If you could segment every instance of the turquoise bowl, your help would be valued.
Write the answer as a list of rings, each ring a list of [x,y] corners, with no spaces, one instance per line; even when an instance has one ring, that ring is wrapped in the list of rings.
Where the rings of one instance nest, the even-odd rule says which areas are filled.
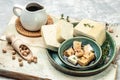
[[[58,50],[58,56],[60,60],[61,60],[63,64],[65,64],[67,68],[75,70],[86,70],[94,68],[99,62],[101,59],[102,55],[102,51],[100,45],[99,45],[93,40],[89,38],[85,37],[74,37],[72,38],[67,40],[62,43]],[[82,44],[83,46],[89,44],[90,44],[94,51],[95,55],[95,59],[93,63],[85,66],[79,66],[81,65],[77,66],[72,64],[66,60],[66,57],[65,59],[63,52],[64,54],[64,51],[71,47],[73,45],[73,41],[78,41],[82,42]]]

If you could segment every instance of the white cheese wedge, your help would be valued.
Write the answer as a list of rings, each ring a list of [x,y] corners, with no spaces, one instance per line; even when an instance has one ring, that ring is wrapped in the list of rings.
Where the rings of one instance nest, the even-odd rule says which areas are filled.
[[[54,25],[44,25],[44,27],[43,25],[41,29],[42,35],[43,37],[47,48],[54,51],[57,51],[60,44],[56,39],[56,26]]]
[[[73,24],[70,23],[64,20],[59,20],[59,21],[55,23],[55,24],[57,28],[57,36],[56,37],[58,42],[60,42],[60,43],[64,41],[65,40],[69,39],[73,37]]]
[[[105,24],[103,23],[90,20],[86,19],[82,19],[84,20],[81,20],[79,24],[76,26],[75,25],[74,31],[74,35],[77,36],[82,36],[80,35],[85,36],[86,36],[93,39],[100,45],[102,45],[106,38]]]

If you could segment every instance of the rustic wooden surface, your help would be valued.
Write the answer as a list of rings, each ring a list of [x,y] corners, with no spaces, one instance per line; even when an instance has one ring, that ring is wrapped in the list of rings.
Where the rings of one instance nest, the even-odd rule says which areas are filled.
[[[38,77],[33,75],[30,75],[22,73],[12,71],[0,69],[0,75],[4,77],[11,78],[13,78],[17,80],[50,80],[52,79]]]

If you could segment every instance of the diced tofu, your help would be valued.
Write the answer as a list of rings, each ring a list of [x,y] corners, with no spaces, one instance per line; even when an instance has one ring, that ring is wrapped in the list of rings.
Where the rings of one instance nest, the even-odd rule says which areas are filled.
[[[68,61],[73,64],[76,65],[77,63],[78,58],[74,55],[68,57]]]
[[[55,23],[57,29],[56,30],[56,35],[57,41],[61,43],[62,42],[73,37],[73,24],[70,23],[64,20],[59,20],[59,21]]]
[[[89,53],[89,52],[93,51],[93,49],[90,44],[88,44],[83,47],[85,48],[83,48],[85,53]]]
[[[75,52],[75,54],[78,58],[79,57],[83,56],[84,53],[82,49],[80,52]]]
[[[82,43],[78,41],[74,41],[73,44],[73,48],[75,52],[80,52],[81,50],[81,45]]]
[[[75,25],[74,31],[74,35],[77,36],[82,36],[80,35],[86,36],[95,40],[98,44],[102,45],[106,38],[105,24],[106,23],[98,22],[86,19],[82,19],[84,20],[81,20],[79,24],[76,26]]]
[[[72,55],[74,55],[74,51],[72,47],[68,49],[64,52],[64,55],[68,57]]]
[[[93,52],[87,53],[82,56],[85,57],[87,59],[88,59],[89,62],[93,60],[95,58],[95,54]]]
[[[84,58],[86,57],[82,57],[78,59],[78,64],[81,66],[85,66],[89,63],[88,59]]]

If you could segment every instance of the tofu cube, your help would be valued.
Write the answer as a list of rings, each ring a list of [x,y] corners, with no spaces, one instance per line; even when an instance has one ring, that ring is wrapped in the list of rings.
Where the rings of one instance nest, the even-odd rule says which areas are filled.
[[[68,61],[73,64],[76,65],[77,63],[78,58],[74,55],[68,57]]]
[[[81,50],[81,45],[82,43],[78,41],[74,41],[73,44],[73,48],[75,52],[80,52]]]
[[[83,49],[85,53],[89,53],[89,52],[93,51],[93,49],[90,44],[88,44],[84,46]]]
[[[82,57],[78,59],[78,64],[81,66],[85,66],[89,63],[88,59],[84,58],[86,57]]]
[[[85,57],[89,62],[93,60],[95,58],[95,54],[93,52],[87,53],[82,56]]]
[[[79,57],[83,56],[84,53],[82,49],[80,52],[75,52],[75,54],[78,58]]]
[[[72,47],[68,49],[64,52],[64,55],[68,57],[72,55],[74,55],[74,51]]]

